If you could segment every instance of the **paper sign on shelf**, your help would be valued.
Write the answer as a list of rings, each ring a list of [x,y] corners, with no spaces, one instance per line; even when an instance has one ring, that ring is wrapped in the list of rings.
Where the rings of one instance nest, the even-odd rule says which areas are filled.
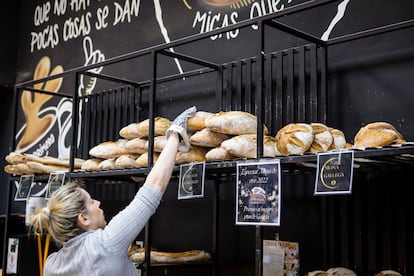
[[[7,261],[7,264],[6,273],[11,274],[16,274],[17,272],[18,255],[19,243],[19,239],[15,238],[9,238],[8,241]]]
[[[299,244],[296,242],[283,241],[275,240],[263,240],[263,258],[262,262],[263,266],[263,276],[295,276],[299,275]]]
[[[48,199],[50,198],[51,194],[63,185],[65,178],[65,172],[54,172],[49,175],[49,177],[47,185],[46,196],[44,196]]]
[[[31,190],[33,182],[34,176],[35,175],[22,175],[20,178],[18,186],[18,189],[15,196],[15,201],[25,201],[30,195]]]
[[[267,225],[272,225],[276,226],[280,225],[280,215],[281,199],[280,194],[281,190],[280,177],[280,159],[275,160],[259,162],[238,162],[237,166],[236,205],[236,224]]]
[[[204,184],[205,166],[205,162],[192,162],[194,163],[184,164],[180,165],[180,173],[178,191],[178,200],[182,199],[199,198],[204,196]]]
[[[315,188],[314,195],[327,194],[350,194],[352,190],[353,165],[354,159],[354,151],[345,150],[347,151],[342,151],[330,153],[321,153],[317,155],[317,171],[315,184]]]

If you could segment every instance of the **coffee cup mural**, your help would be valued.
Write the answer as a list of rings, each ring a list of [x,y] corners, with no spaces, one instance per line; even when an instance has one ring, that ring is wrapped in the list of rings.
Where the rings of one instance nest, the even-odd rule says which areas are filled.
[[[55,123],[57,114],[49,107],[44,107],[45,103],[52,99],[53,95],[42,93],[37,93],[25,90],[21,93],[21,107],[24,115],[25,125],[18,131],[17,140],[16,152],[25,152],[32,148],[36,144],[49,132]],[[51,71],[51,61],[49,57],[43,56],[39,61],[35,69],[33,77],[34,80],[38,80],[46,77],[63,73],[63,67],[60,65],[55,66]],[[44,82],[38,83],[33,86],[34,89],[44,90],[53,93],[57,93],[62,85],[63,78],[56,78]]]

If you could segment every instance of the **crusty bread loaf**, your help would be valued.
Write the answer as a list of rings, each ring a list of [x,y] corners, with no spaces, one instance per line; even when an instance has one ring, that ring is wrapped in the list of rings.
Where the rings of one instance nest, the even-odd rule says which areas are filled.
[[[333,137],[331,132],[327,126],[321,123],[311,123],[312,129],[313,127],[314,138],[310,148],[309,147],[309,151],[313,153],[324,152],[328,150],[331,146],[333,142]]]
[[[147,139],[137,137],[129,140],[126,142],[125,147],[128,152],[133,153],[142,154],[147,151],[147,147],[146,145],[148,141],[147,140]]]
[[[154,137],[154,152],[158,152],[160,153],[164,148],[167,142],[167,139],[165,135],[163,136],[158,136]],[[184,145],[184,143],[180,143],[178,147],[178,151],[184,151],[184,152],[188,150],[187,146]],[[145,144],[145,148],[147,152],[149,147],[149,142],[148,140]]]
[[[131,123],[124,127],[119,131],[119,135],[123,138],[127,139],[140,138],[145,138],[149,136],[149,119],[145,119],[144,121]],[[165,135],[166,131],[172,123],[169,119],[160,116],[154,117],[154,135],[157,136],[161,135]]]
[[[167,130],[171,125],[172,123],[169,119],[159,116],[158,116],[154,118],[154,136],[158,136],[165,135]],[[138,124],[137,129],[137,130],[139,134],[138,138],[139,137],[143,138],[148,137],[149,133],[149,119],[146,119]]]
[[[331,268],[326,271],[318,270],[317,270],[310,272],[307,273],[307,276],[356,276],[356,273],[350,269],[343,267],[334,267],[336,268]]]
[[[53,172],[66,172],[68,171],[68,167],[66,166],[48,165],[33,161],[29,161],[25,163],[27,164],[26,165],[36,173],[34,174],[49,174]]]
[[[328,273],[325,271],[320,270],[316,270],[314,271],[308,272],[306,276],[328,276]]]
[[[10,152],[5,158],[8,163],[12,164],[25,163],[29,161],[31,161],[41,163],[47,165],[64,166],[69,167],[69,159],[60,159],[50,156],[42,156],[40,157],[33,154],[24,153]],[[76,169],[80,168],[84,160],[79,158],[75,158],[74,161],[74,168]]]
[[[313,129],[311,125],[304,123],[292,123],[285,126],[278,131],[276,135],[276,146],[278,151],[283,155],[299,155],[305,153],[310,147],[312,143],[314,138]]]
[[[331,268],[327,270],[328,275],[331,276],[357,276],[357,274],[355,272],[348,268],[344,267],[334,267],[336,268]]]
[[[201,250],[192,250],[180,252],[163,252],[151,250],[150,254],[150,259],[152,264],[182,264],[196,262],[204,262],[209,260],[212,258],[208,252]],[[145,253],[144,249],[134,253],[130,255],[131,262],[140,263],[144,262],[145,257]]]
[[[236,158],[237,157],[230,153],[224,148],[222,147],[218,147],[216,148],[210,149],[205,155],[206,161],[218,161],[231,160]]]
[[[206,118],[214,114],[214,113],[203,111],[197,111],[192,117],[188,118],[187,124],[188,130],[193,131],[202,130],[202,129],[206,128],[205,121]]]
[[[129,153],[125,146],[128,140],[122,139],[117,140],[119,141],[109,141],[101,143],[94,147],[90,149],[89,154],[94,157],[103,159],[114,158],[118,157],[122,155],[127,154]]]
[[[4,169],[5,172],[10,174],[17,175],[32,175],[37,173],[25,163],[19,163],[17,164],[10,164],[5,166]]]
[[[354,147],[360,149],[364,149],[370,147],[380,147],[387,146],[393,144],[404,144],[405,142],[403,137],[395,128],[395,127],[388,123],[384,122],[374,122],[360,128],[360,129],[355,136],[354,141]]]
[[[221,146],[234,156],[241,158],[257,158],[257,139],[256,134],[245,134],[243,135],[239,135],[226,140],[222,142]],[[263,141],[263,157],[275,157],[276,153],[275,148],[275,141],[273,137],[265,135]]]
[[[137,128],[139,123],[135,122],[136,123],[131,123],[126,126],[122,127],[119,132],[120,137],[127,139],[130,139],[137,138],[139,135]]]
[[[382,271],[376,274],[375,276],[402,276],[402,274],[396,271],[392,270],[386,270]]]
[[[345,135],[341,130],[333,128],[330,128],[330,132],[331,132],[333,138],[333,142],[330,147],[329,150],[335,150],[342,149],[346,148],[347,144],[346,140]]]
[[[115,163],[114,164],[116,169],[120,169],[133,168],[137,167],[136,161],[137,157],[136,155],[122,155],[115,159]]]
[[[111,158],[104,160],[100,162],[98,167],[100,171],[101,170],[112,170],[116,169],[115,164],[115,159]]]
[[[99,170],[99,164],[104,160],[96,158],[91,158],[93,159],[88,159],[82,164],[81,169],[87,171],[95,171]]]
[[[224,112],[222,111],[206,118],[205,123],[206,127],[212,130],[212,131],[231,135],[254,134],[257,130],[257,120],[256,116],[246,112],[240,111],[232,111]],[[267,134],[268,130],[265,125],[262,133]]]
[[[229,135],[221,133],[211,131],[210,129],[206,128],[203,129],[198,131],[191,135],[190,139],[190,143],[193,145],[204,147],[208,147],[212,148],[215,147],[219,147],[223,141],[229,139],[230,137]]]
[[[30,159],[26,154],[14,152],[11,152],[7,155],[6,155],[5,159],[8,163],[13,164],[24,163],[28,161],[30,161]]]
[[[208,150],[209,149],[197,146],[192,145],[189,150],[190,151],[184,152],[177,152],[176,156],[176,160],[175,163],[177,164],[181,164],[195,162],[202,162],[206,160],[205,155]]]
[[[145,152],[136,159],[136,163],[137,167],[141,168],[148,167],[148,152]],[[158,159],[160,153],[154,152],[153,157],[153,164],[155,164]]]

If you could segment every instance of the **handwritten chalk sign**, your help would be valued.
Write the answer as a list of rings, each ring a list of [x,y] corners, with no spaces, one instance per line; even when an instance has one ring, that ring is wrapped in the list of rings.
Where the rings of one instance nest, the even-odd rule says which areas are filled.
[[[276,160],[260,162],[238,162],[237,167],[236,204],[236,224],[267,225],[280,225],[280,212],[281,200],[280,193],[281,189],[280,176],[280,160]]]

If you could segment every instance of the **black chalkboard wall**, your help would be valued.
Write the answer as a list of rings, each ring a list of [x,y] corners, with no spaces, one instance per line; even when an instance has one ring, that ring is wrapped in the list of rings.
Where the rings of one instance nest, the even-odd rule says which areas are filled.
[[[19,14],[18,49],[16,84],[34,79],[35,68],[44,57],[49,57],[51,69],[61,66],[64,71],[200,33],[258,16],[281,11],[289,7],[306,2],[299,0],[247,0],[239,1],[199,0],[151,1],[125,0],[115,1],[63,0],[24,1]],[[321,199],[312,196],[312,184],[315,175],[285,176],[283,193],[284,211],[280,229],[265,228],[265,238],[273,237],[278,231],[283,239],[300,242],[302,274],[313,269],[326,269],[333,266],[347,266],[356,270],[361,275],[370,275],[382,269],[397,269],[406,274],[414,273],[413,267],[408,267],[407,257],[413,250],[413,212],[413,207],[408,197],[412,190],[407,184],[409,175],[407,168],[393,168],[388,172],[356,173],[355,197],[339,196],[322,203],[338,208],[338,217],[358,215],[361,221],[370,216],[376,208],[387,215],[386,219],[378,221],[368,220],[362,224],[386,225],[387,231],[377,237],[368,237],[365,232],[343,234],[333,238],[335,245],[323,245],[320,212]],[[343,130],[350,142],[361,126],[374,121],[387,121],[397,127],[408,141],[414,140],[414,120],[412,91],[414,71],[414,27],[332,46],[329,50],[327,123]],[[379,0],[342,0],[281,18],[282,22],[318,37],[327,39],[414,18],[414,6],[410,0],[393,1]],[[234,227],[234,185],[220,185],[221,215],[219,219],[220,228],[218,238],[219,275],[254,275],[254,227]],[[208,241],[211,228],[209,221],[199,220],[194,210],[201,209],[200,214],[210,219],[208,200],[213,195],[207,195],[207,200],[200,203],[179,203],[177,209],[182,213],[186,210],[195,223],[186,228],[198,234],[195,239],[204,241],[192,243],[187,231],[175,225],[188,223],[179,212],[172,212],[167,202],[174,202],[176,188],[171,188],[154,219],[160,230],[154,230],[155,246],[167,250],[183,250],[193,246],[209,248]],[[258,35],[253,26],[180,47],[180,52],[220,64],[254,56],[258,53]],[[159,87],[164,98],[157,107],[157,114],[172,118],[189,104],[200,104],[202,110],[216,111],[216,103],[209,97],[213,90],[207,86],[208,80],[201,79],[188,82],[183,86]],[[139,81],[148,80],[151,75],[151,60],[144,59],[102,68],[101,73]],[[130,187],[123,189],[124,195],[114,201],[112,188],[101,189],[91,185],[91,194],[104,200],[109,218],[129,199]],[[271,33],[270,48],[274,51],[290,48],[302,43],[298,38],[276,31]],[[177,63],[172,59],[159,59],[159,75],[164,76],[194,69],[193,65],[183,62]],[[402,223],[405,231],[394,231],[392,208],[409,218]],[[67,143],[62,149],[56,144],[48,148],[50,155],[68,156]],[[59,91],[74,93],[74,79],[65,78]],[[203,275],[204,271],[182,269],[177,272],[169,271],[167,275]],[[387,198],[387,187],[391,182],[404,196],[393,193]],[[106,90],[106,83],[97,81],[91,91]],[[381,188],[381,200],[370,197],[372,189]],[[18,131],[24,124],[24,115],[18,118]],[[339,221],[347,229],[352,229],[352,223]],[[391,240],[396,243],[382,243],[383,240]],[[401,251],[401,243],[409,244]],[[192,94],[199,94],[194,103]],[[53,100],[47,105],[59,104]],[[233,183],[234,179],[221,180]],[[172,241],[181,240],[180,245]],[[405,238],[396,239],[399,234]],[[199,229],[209,229],[207,233]]]

